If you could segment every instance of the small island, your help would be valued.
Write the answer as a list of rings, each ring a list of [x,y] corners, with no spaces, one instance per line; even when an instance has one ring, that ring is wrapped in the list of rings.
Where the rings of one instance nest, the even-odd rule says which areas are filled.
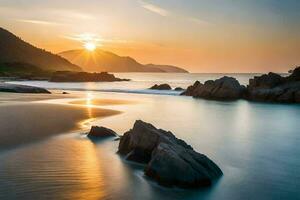
[[[126,81],[130,81],[130,79],[123,79],[115,77],[114,75],[106,72],[97,73],[79,72],[63,71],[59,71],[54,73],[53,74],[49,80],[49,82],[107,82]]]

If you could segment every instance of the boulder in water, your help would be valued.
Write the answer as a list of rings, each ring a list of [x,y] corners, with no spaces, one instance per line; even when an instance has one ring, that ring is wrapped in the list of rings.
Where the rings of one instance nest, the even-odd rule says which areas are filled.
[[[225,76],[221,78],[214,81],[213,80],[209,80],[202,84],[198,81],[195,82],[194,85],[188,87],[187,90],[182,93],[182,95],[191,96],[198,98],[210,99],[219,100],[234,100],[239,99],[243,97],[246,91],[246,90],[245,86],[240,85],[240,83],[234,78]]]
[[[112,130],[104,127],[92,126],[90,132],[88,133],[88,137],[98,138],[113,137],[119,136]]]
[[[150,89],[157,90],[171,90],[172,89],[170,85],[166,84],[162,84],[158,85],[156,83],[155,85],[150,88]]]
[[[166,186],[176,186],[186,188],[210,185],[222,175],[222,172],[218,166],[206,156],[193,150],[193,148],[182,140],[175,137],[171,132],[159,129],[148,123],[138,120],[135,123],[133,128],[124,134],[121,138],[118,151],[121,155],[125,155],[128,160],[134,161],[147,164],[145,170],[145,175],[155,180],[160,184]]]

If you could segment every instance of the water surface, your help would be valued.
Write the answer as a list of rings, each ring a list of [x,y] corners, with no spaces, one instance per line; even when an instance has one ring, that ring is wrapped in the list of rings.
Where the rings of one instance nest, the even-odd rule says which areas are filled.
[[[141,166],[125,162],[116,154],[118,143],[112,139],[94,142],[79,133],[73,133],[55,137],[8,151],[0,153],[0,199],[43,199],[47,198],[56,199],[147,199],[164,200],[173,199],[178,200],[185,199],[189,200],[210,199],[300,199],[300,155],[300,105],[253,103],[242,100],[231,102],[210,101],[181,96],[100,92],[94,92],[88,91],[90,97],[97,99],[121,99],[138,103],[126,105],[112,105],[102,106],[122,111],[122,114],[94,121],[93,124],[106,126],[115,130],[120,134],[131,128],[135,120],[140,119],[152,123],[157,127],[172,131],[175,135],[193,146],[195,150],[205,154],[217,163],[224,172],[224,176],[213,187],[195,190],[169,189],[160,187],[145,178]]]

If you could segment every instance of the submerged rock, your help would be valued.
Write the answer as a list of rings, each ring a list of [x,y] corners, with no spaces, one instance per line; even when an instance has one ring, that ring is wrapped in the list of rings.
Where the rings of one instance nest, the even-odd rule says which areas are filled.
[[[170,85],[166,84],[161,84],[159,85],[155,84],[154,86],[150,87],[150,89],[157,90],[171,90],[172,89]]]
[[[177,87],[173,90],[178,91],[183,91],[184,89],[180,87]]]
[[[121,138],[118,151],[121,155],[125,155],[127,160],[129,160],[147,164],[145,170],[145,175],[152,178],[162,185],[169,186],[176,186],[185,188],[210,185],[218,178],[222,175],[222,172],[218,166],[206,156],[195,151],[194,151],[192,147],[174,136],[171,132],[160,129],[158,129],[152,125],[139,120],[138,119],[135,123],[133,128],[124,134]]]
[[[221,78],[214,81],[213,80],[209,80],[207,81],[203,84],[198,81],[195,82],[194,85],[188,87],[187,90],[182,93],[182,95],[191,96],[198,98],[210,99],[221,100],[235,100],[243,97],[245,93],[246,89],[246,87],[241,85],[240,84],[235,78],[225,76]]]
[[[88,133],[88,137],[102,138],[107,137],[114,137],[118,136],[117,133],[116,133],[112,130],[104,127],[92,126],[90,132]]]
[[[43,88],[31,86],[21,85],[16,84],[0,83],[0,92],[4,92],[21,93],[45,93],[50,94],[51,92]]]

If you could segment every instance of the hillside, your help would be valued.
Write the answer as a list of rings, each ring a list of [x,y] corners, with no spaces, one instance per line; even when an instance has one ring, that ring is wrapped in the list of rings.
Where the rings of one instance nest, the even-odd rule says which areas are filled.
[[[182,68],[176,66],[168,65],[162,65],[150,64],[145,65],[148,67],[152,67],[163,70],[164,72],[171,73],[188,73],[188,71]]]
[[[91,72],[100,72],[104,71],[111,72],[174,72],[187,73],[187,71],[177,67],[172,66],[156,65],[152,64],[146,65],[139,63],[131,57],[122,57],[110,52],[98,49],[93,52],[91,52],[84,50],[72,50],[63,52],[59,54],[61,56],[67,59],[71,62],[77,65],[82,67],[83,70]]]
[[[21,39],[8,31],[0,27],[0,63],[24,63],[35,66],[43,70],[48,71],[57,71],[62,70],[77,71],[81,71],[81,68],[71,63],[67,60],[57,55],[51,53],[42,49],[37,48]]]

